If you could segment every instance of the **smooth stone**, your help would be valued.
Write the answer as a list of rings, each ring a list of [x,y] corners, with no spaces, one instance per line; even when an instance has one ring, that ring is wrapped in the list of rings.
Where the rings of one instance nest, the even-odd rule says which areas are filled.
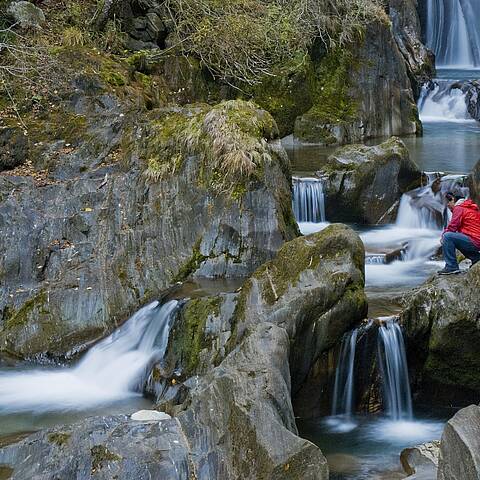
[[[140,410],[131,415],[132,420],[145,422],[152,421],[158,421],[167,420],[171,419],[171,416],[165,413],[154,410]]]

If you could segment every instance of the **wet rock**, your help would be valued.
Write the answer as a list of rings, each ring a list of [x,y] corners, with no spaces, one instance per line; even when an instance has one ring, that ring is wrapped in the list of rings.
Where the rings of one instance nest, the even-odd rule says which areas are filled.
[[[440,441],[435,441],[405,449],[401,453],[400,458],[404,471],[409,475],[419,474],[420,478],[430,476],[433,480],[436,476],[440,451]]]
[[[476,120],[480,122],[480,81],[476,80],[463,83],[463,85],[460,85],[461,90],[465,93],[465,98],[467,106],[467,110],[471,117]]]
[[[468,185],[471,197],[477,205],[480,205],[480,161],[478,161],[475,166],[469,177],[468,176],[467,185]]]
[[[301,141],[326,145],[338,145],[359,142],[369,138],[393,135],[413,134],[421,130],[418,114],[406,65],[395,40],[388,20],[383,18],[369,24],[364,39],[355,43],[351,52],[332,58],[331,54],[318,60],[317,70],[322,71],[332,81],[341,77],[341,85],[320,85],[322,90],[330,92],[327,98],[314,99],[312,108],[296,120],[294,134]]]
[[[351,222],[372,224],[392,222],[396,215],[396,207],[402,194],[411,189],[420,181],[421,173],[415,163],[410,158],[408,150],[400,139],[394,137],[389,140],[377,146],[370,147],[362,145],[355,145],[344,147],[336,151],[327,161],[324,168],[316,174],[324,180],[324,190],[326,197],[326,217],[333,221]]]
[[[418,98],[422,84],[432,79],[435,71],[435,61],[433,52],[428,49],[421,41],[422,35],[421,23],[417,9],[417,0],[389,0],[388,5],[389,15],[392,21],[393,32],[400,51],[406,63],[409,75],[414,90],[415,98]]]
[[[438,474],[438,480],[477,480],[480,476],[480,408],[474,404],[458,412],[447,424],[444,430],[441,441]]]
[[[476,265],[462,275],[447,278],[441,277],[434,277],[404,298],[405,308],[400,318],[405,330],[408,360],[414,391],[419,401],[437,405],[467,405],[477,398],[480,392],[480,359],[477,353],[480,340],[480,329],[478,323],[480,312],[480,298],[478,291],[480,284],[480,265]]]
[[[80,423],[39,432],[18,443],[6,447],[0,450],[0,465],[4,464],[13,470],[9,478],[16,480],[31,478],[42,478],[42,480],[97,479],[115,479],[122,480],[160,478],[179,480],[191,478],[192,471],[189,464],[188,451],[179,422],[174,419],[157,422],[142,423],[130,420],[125,415],[112,417],[97,417],[86,419]]]
[[[11,3],[7,9],[7,13],[11,16],[15,24],[17,24],[24,29],[33,28],[38,30],[45,21],[45,15],[41,9],[28,1],[17,1]]]
[[[17,127],[5,127],[0,129],[0,171],[5,170],[9,170],[21,165],[27,160],[29,151],[28,140],[21,129]]]
[[[79,136],[73,146],[62,141],[45,143],[36,164],[49,171],[40,187],[35,176],[0,176],[0,276],[4,287],[0,291],[0,350],[22,357],[41,356],[51,358],[70,356],[85,348],[90,342],[103,336],[170,285],[193,275],[212,278],[227,277],[246,277],[264,262],[272,258],[283,243],[297,236],[297,228],[291,208],[291,186],[288,159],[277,141],[267,144],[271,161],[254,179],[232,185],[228,191],[214,192],[212,179],[206,177],[200,155],[186,155],[181,167],[162,181],[148,180],[145,162],[162,149],[149,145],[147,140],[160,137],[149,134],[158,123],[123,113],[118,101],[101,90],[97,83],[79,79],[75,85],[75,96],[67,107],[80,112],[75,118],[89,115],[86,138]],[[125,156],[122,161],[112,161],[111,152],[120,150]],[[254,110],[260,115],[267,116],[266,112]],[[133,133],[130,125],[139,125]]]
[[[160,421],[167,420],[171,419],[171,416],[165,413],[154,410],[141,410],[131,415],[131,419],[135,421],[145,422],[154,421]]]

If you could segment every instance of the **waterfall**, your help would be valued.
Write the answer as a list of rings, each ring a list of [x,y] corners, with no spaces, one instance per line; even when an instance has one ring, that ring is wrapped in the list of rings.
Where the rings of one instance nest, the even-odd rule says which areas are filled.
[[[411,395],[407,363],[403,335],[400,327],[392,317],[382,319],[384,321],[379,330],[378,354],[384,397],[388,414],[394,420],[409,420],[413,418]]]
[[[467,107],[466,93],[462,91],[460,83],[447,80],[436,80],[423,85],[418,104],[420,115],[420,119],[424,122],[459,122],[474,121],[468,112]]]
[[[427,8],[426,42],[428,47],[432,49],[436,55],[437,67],[446,67],[469,68],[480,66],[480,30],[477,25],[480,17],[480,2],[476,0],[428,0]]]
[[[354,372],[356,345],[358,333],[358,328],[344,335],[342,342],[338,364],[336,369],[334,391],[332,405],[332,415],[345,415],[350,418],[353,412],[354,400]]]
[[[293,178],[293,206],[294,212],[297,222],[322,223],[326,221],[325,210],[325,201],[322,181],[314,178]]]
[[[60,369],[27,370],[22,372],[12,372],[0,373],[0,413],[22,412],[32,410],[36,412],[75,409],[83,409],[102,404],[109,403],[137,395],[152,363],[162,358],[167,348],[169,333],[179,307],[179,302],[174,300],[161,305],[156,301],[141,309],[124,324],[109,336],[90,349],[84,357],[76,366]]]

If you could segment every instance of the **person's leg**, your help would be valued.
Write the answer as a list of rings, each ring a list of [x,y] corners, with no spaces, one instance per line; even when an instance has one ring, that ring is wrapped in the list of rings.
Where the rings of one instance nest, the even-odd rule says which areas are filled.
[[[443,241],[442,246],[444,259],[446,264],[445,271],[455,271],[459,270],[459,267],[456,255],[456,245],[459,234],[454,232],[446,232],[443,236]]]
[[[480,261],[480,252],[478,248],[471,240],[467,235],[461,234],[456,234],[455,243],[457,249],[467,258],[471,260],[473,264]]]

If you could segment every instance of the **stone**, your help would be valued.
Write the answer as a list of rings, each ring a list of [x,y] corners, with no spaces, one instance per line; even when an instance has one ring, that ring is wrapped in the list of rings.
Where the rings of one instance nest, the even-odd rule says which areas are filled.
[[[472,199],[474,200],[477,205],[480,205],[480,161],[478,161],[472,171],[468,178],[467,182],[467,186],[469,187],[470,194]]]
[[[279,247],[299,234],[291,207],[291,180],[287,156],[277,140],[268,145],[272,162],[253,180],[221,193],[212,193],[210,184],[201,181],[201,165],[199,156],[187,155],[181,169],[161,182],[146,179],[146,161],[156,149],[146,144],[156,123],[135,114],[134,118],[122,110],[125,106],[93,82],[78,79],[75,83],[75,91],[65,108],[73,110],[76,121],[88,122],[89,133],[85,139],[80,134],[71,148],[65,148],[65,141],[43,141],[41,153],[36,155],[36,168],[49,170],[47,185],[39,187],[35,177],[0,175],[0,275],[4,288],[0,289],[0,351],[31,358],[40,357],[60,358],[71,357],[88,347],[89,343],[106,335],[141,306],[156,298],[169,286],[190,276],[214,278],[248,277],[258,266],[274,257]],[[109,154],[119,148],[126,157],[121,161],[104,161]],[[187,119],[191,111],[185,108],[174,115]],[[152,114],[168,116],[170,112],[159,111]],[[253,115],[267,116],[260,109]],[[133,132],[130,125],[138,125]]]
[[[459,411],[447,424],[444,430],[441,441],[438,474],[438,480],[478,480],[480,477],[480,408],[476,405],[472,405]]]
[[[480,121],[480,81],[475,80],[473,81],[464,82],[463,85],[460,85],[463,93],[465,93],[465,98],[467,106],[467,110],[471,117],[476,121]]]
[[[389,0],[388,5],[388,11],[391,19],[394,36],[399,49],[405,61],[413,87],[415,98],[419,97],[421,86],[426,82],[433,78],[435,71],[435,60],[433,52],[428,49],[422,42],[422,28],[417,7],[417,0]]]
[[[133,413],[130,418],[135,421],[145,422],[154,421],[160,421],[167,420],[171,419],[171,416],[165,413],[154,410],[140,410],[140,411]]]
[[[350,222],[371,224],[384,223],[391,223],[395,220],[397,203],[405,192],[410,190],[420,182],[421,172],[415,163],[410,157],[408,150],[400,139],[394,137],[378,146],[353,145],[340,148],[330,156],[321,170],[316,173],[323,181],[324,185],[326,216],[330,221]]]
[[[0,449],[0,463],[11,467],[10,480],[33,478],[45,480],[68,480],[72,479],[85,480],[93,478],[107,480],[114,478],[121,480],[160,478],[179,480],[190,478],[193,472],[189,464],[188,451],[179,422],[173,419],[157,422],[143,423],[129,420],[127,416],[117,416],[88,418],[77,424],[41,431],[15,444]]]
[[[414,134],[422,130],[405,61],[397,45],[388,20],[379,17],[366,28],[365,38],[355,43],[345,58],[319,57],[317,67],[322,71],[322,62],[330,62],[323,74],[333,79],[342,75],[342,84],[334,87],[329,99],[330,104],[326,110],[324,105],[312,98],[313,105],[310,110],[297,117],[294,129],[294,135],[299,141],[327,145],[340,145],[361,142],[370,138],[398,135]]]
[[[13,18],[14,23],[19,25],[21,28],[26,29],[30,28],[39,29],[46,20],[44,13],[40,8],[27,1],[17,1],[11,3],[7,9],[7,13]]]
[[[22,129],[17,127],[4,127],[0,129],[0,171],[12,169],[25,163],[28,157],[29,150],[28,139],[24,134]]]
[[[412,388],[418,401],[435,405],[450,404],[460,406],[468,405],[477,399],[480,392],[480,359],[478,355],[478,347],[480,340],[480,328],[478,321],[480,314],[480,297],[477,292],[480,287],[480,263],[462,275],[446,278],[437,276],[430,279],[423,285],[404,297],[403,303],[405,307],[401,315],[401,322],[404,327],[408,362],[411,373]]]
[[[404,470],[409,476],[417,474],[421,478],[425,477],[436,478],[437,471],[440,452],[440,441],[434,441],[404,449],[401,453],[400,458],[401,463]]]

